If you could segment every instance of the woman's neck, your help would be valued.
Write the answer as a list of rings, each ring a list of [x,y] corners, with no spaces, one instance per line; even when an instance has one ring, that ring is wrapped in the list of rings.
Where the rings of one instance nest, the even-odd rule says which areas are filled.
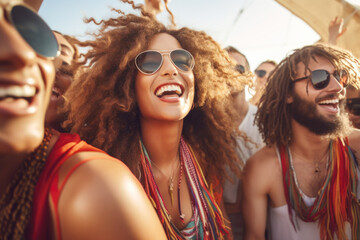
[[[178,160],[180,139],[181,137],[183,125],[183,121],[170,122],[162,121],[154,121],[146,119],[141,121],[141,137],[144,145],[147,151],[152,162],[155,162],[155,164],[163,169],[173,166],[174,161]]]

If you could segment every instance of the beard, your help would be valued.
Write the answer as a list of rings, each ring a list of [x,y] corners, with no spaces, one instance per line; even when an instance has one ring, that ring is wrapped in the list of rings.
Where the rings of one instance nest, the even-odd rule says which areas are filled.
[[[321,115],[317,109],[317,104],[306,100],[301,98],[298,94],[294,93],[293,98],[293,102],[291,105],[291,114],[294,120],[311,131],[313,133],[323,136],[329,136],[333,138],[340,137],[344,137],[348,135],[351,131],[350,122],[347,114],[345,110],[345,101],[343,100],[339,102],[339,110],[340,114],[333,118],[327,118],[323,115]]]

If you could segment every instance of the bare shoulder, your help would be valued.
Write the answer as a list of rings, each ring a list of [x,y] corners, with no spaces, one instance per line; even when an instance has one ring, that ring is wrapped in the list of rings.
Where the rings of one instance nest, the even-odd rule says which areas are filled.
[[[278,158],[274,147],[264,147],[253,155],[246,163],[244,170],[244,184],[258,185],[256,186],[265,189],[262,189],[268,193],[270,190],[270,186],[272,185],[271,180],[276,179],[275,176],[281,174],[280,170],[281,170]]]
[[[60,227],[63,239],[147,239],[149,233],[160,239],[165,239],[164,233],[155,211],[150,202],[141,185],[128,168],[122,162],[103,153],[82,152],[75,155],[69,159],[69,165],[64,167],[61,174],[67,173],[77,163],[85,159],[93,159],[80,165],[71,175],[67,181],[62,191],[58,206],[60,221]]]
[[[273,170],[279,167],[279,162],[276,151],[274,147],[263,147],[248,160],[245,167],[245,171],[254,171],[259,172]]]

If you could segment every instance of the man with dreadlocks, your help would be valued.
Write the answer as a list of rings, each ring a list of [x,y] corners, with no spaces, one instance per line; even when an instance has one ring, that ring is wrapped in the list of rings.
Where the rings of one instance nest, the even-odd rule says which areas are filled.
[[[77,134],[60,134],[56,131],[44,128],[45,113],[47,108],[55,75],[53,60],[58,54],[59,50],[57,41],[51,30],[37,14],[20,0],[0,0],[0,201],[0,240],[15,239],[59,239],[149,239],[149,234],[155,239],[165,239],[165,234],[153,208],[140,184],[124,164],[80,140]]]
[[[359,61],[350,53],[344,50],[324,45],[311,45],[296,50],[279,64],[272,75],[261,99],[256,118],[257,123],[267,146],[263,148],[247,162],[244,172],[244,195],[243,208],[246,228],[245,239],[265,239],[266,219],[269,219],[271,237],[276,240],[289,239],[349,239],[356,240],[360,239],[359,172],[358,163],[356,159],[360,159],[360,132],[350,127],[346,112],[343,106],[347,83],[359,87],[358,76]]]

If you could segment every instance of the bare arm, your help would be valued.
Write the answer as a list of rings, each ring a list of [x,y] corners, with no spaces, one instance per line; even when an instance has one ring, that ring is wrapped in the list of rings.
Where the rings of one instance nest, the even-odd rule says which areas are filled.
[[[65,186],[59,201],[59,208],[60,224],[62,239],[106,239],[147,240],[151,235],[151,239],[166,239],[163,228],[154,209],[140,184],[127,168],[119,161],[105,160],[104,159],[90,161],[80,166],[71,176]]]
[[[268,184],[269,180],[266,173],[266,168],[262,165],[263,163],[258,157],[265,157],[258,153],[253,156],[246,164],[244,171],[243,188],[243,195],[242,206],[245,225],[245,240],[265,239],[265,233],[267,213],[267,202]]]
[[[337,39],[345,33],[346,29],[346,28],[343,27],[344,23],[344,19],[342,18],[336,17],[330,21],[329,28],[329,36],[328,43],[335,45],[337,44]]]

